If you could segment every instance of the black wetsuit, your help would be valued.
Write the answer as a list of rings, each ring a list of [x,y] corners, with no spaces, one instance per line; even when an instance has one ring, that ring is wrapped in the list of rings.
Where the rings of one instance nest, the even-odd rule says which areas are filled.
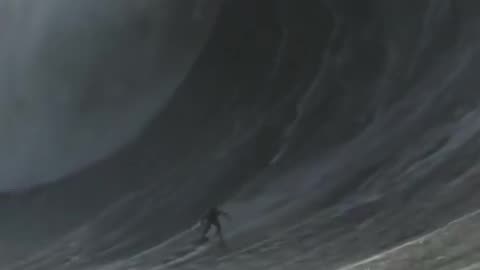
[[[226,213],[216,208],[211,208],[206,214],[203,218],[204,225],[204,229],[202,234],[202,238],[207,241],[207,235],[213,225],[215,227],[217,236],[223,241],[222,228],[219,218],[222,215],[227,215]]]

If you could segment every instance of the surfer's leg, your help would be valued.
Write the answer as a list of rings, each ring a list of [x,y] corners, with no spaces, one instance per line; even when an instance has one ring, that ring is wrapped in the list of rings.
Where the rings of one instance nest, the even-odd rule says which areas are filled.
[[[210,230],[210,229],[212,225],[212,223],[211,222],[207,222],[204,226],[204,228],[202,234],[202,238],[203,240],[207,240],[207,235]]]
[[[214,224],[216,230],[216,234],[223,243],[224,241],[223,235],[222,231],[222,228],[220,222],[217,220],[216,220],[213,222],[213,226]]]
[[[216,233],[220,241],[220,247],[225,248],[227,248],[227,245],[224,238],[222,230],[222,226],[221,226],[220,222],[217,221],[214,225],[216,228]]]

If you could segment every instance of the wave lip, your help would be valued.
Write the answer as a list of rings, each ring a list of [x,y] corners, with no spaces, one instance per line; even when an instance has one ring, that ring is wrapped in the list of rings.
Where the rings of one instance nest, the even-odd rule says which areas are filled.
[[[108,156],[138,136],[145,127],[166,104],[195,61],[208,38],[220,1],[210,1],[199,7],[197,1],[138,1],[134,3],[127,1],[82,1],[52,1],[39,5],[34,1],[27,0],[18,2],[3,0],[0,5],[5,14],[2,19],[0,54],[0,86],[3,90],[0,95],[1,105],[1,133],[0,141],[4,142],[2,161],[0,165],[0,192],[23,189],[56,180]]]

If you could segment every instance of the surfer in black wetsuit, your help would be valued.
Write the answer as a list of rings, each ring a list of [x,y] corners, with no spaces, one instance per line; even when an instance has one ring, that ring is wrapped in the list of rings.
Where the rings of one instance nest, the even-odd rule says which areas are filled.
[[[219,237],[223,244],[224,240],[222,232],[222,227],[220,221],[220,216],[224,216],[230,219],[230,215],[227,213],[215,207],[210,209],[209,210],[201,219],[201,224],[203,224],[204,228],[203,232],[202,233],[202,238],[203,242],[208,240],[207,235],[213,225],[215,227],[217,236]]]

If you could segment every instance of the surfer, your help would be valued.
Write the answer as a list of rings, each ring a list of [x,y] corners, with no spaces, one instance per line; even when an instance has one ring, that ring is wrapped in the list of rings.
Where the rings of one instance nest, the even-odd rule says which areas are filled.
[[[208,241],[208,239],[207,235],[210,230],[212,226],[214,226],[216,230],[216,234],[220,239],[223,244],[224,240],[222,232],[222,227],[220,221],[220,216],[224,216],[230,219],[230,215],[227,213],[215,207],[212,207],[214,208],[209,209],[207,213],[203,216],[201,220],[201,224],[203,224],[204,228],[202,235],[202,240],[204,241]]]

